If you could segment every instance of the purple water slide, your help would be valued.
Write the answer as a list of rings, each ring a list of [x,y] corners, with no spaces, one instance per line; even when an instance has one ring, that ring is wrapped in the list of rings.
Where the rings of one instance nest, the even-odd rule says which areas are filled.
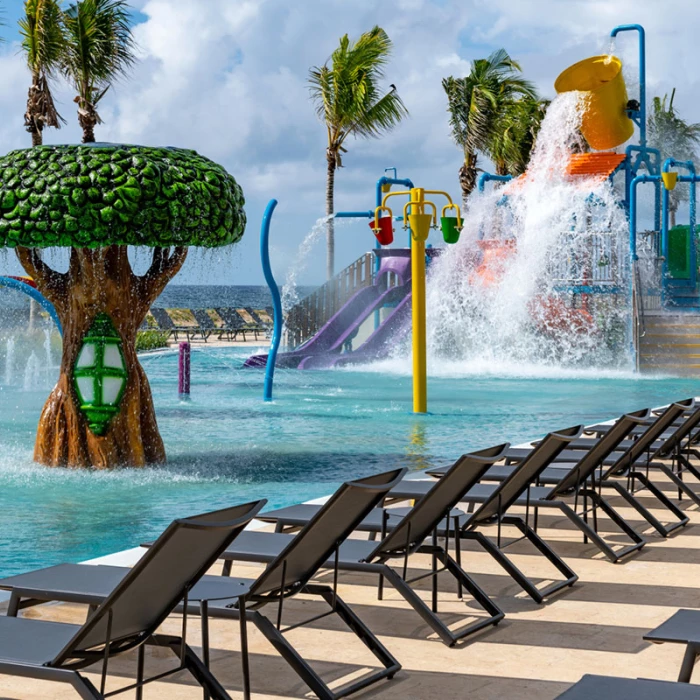
[[[371,314],[387,305],[396,305],[400,306],[410,292],[410,249],[380,249],[375,251],[381,261],[380,269],[377,274],[373,285],[359,290],[346,303],[319,331],[315,336],[294,351],[278,354],[276,366],[286,368],[309,368],[316,365],[312,360],[319,360],[319,367],[332,366],[339,357],[345,344],[355,336],[360,326]],[[253,355],[245,361],[245,367],[263,367],[268,359],[266,355]],[[387,273],[394,273],[402,283],[397,287],[387,288]],[[382,325],[395,315],[393,311]],[[377,334],[377,328],[367,342]]]
[[[357,349],[350,352],[337,355],[325,354],[306,357],[299,366],[300,369],[324,369],[352,364],[367,364],[390,356],[397,346],[401,344],[410,331],[411,307],[412,297],[409,284],[407,289],[401,300],[375,331]]]

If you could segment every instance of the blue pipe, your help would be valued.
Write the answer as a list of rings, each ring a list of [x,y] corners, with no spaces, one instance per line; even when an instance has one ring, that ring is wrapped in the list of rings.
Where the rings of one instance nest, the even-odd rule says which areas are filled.
[[[365,211],[356,211],[338,212],[334,214],[334,218],[374,218],[375,214],[374,210],[369,210]]]
[[[659,175],[651,175],[643,174],[635,177],[630,184],[630,203],[629,216],[630,252],[632,261],[638,260],[636,249],[637,213],[636,190],[639,183],[657,182],[661,179]]]
[[[637,31],[639,36],[639,96],[640,110],[639,114],[640,146],[646,148],[646,83],[645,52],[645,30],[641,25],[637,24],[618,25],[610,33],[611,38],[615,38],[619,32],[633,31]]]
[[[483,192],[485,190],[485,186],[486,182],[491,181],[502,182],[506,182],[510,181],[514,177],[511,175],[498,175],[490,173],[484,172],[479,178],[477,187],[479,192]]]
[[[276,199],[271,199],[266,208],[262,219],[260,245],[260,251],[264,276],[271,293],[273,304],[273,330],[271,342],[266,364],[264,383],[263,399],[267,402],[272,400],[273,383],[276,358],[280,343],[283,320],[282,315],[282,307],[280,294],[271,269],[269,253],[269,240],[270,226],[272,215],[278,203]]]
[[[0,276],[0,286],[17,290],[25,294],[37,302],[40,306],[46,310],[56,325],[60,334],[63,335],[62,326],[54,306],[36,289],[30,285],[22,281],[10,277]]]

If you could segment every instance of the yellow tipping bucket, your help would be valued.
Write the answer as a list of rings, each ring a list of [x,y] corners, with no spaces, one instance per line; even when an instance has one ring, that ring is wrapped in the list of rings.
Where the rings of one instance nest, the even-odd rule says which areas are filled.
[[[625,113],[628,100],[626,88],[622,75],[622,65],[620,60],[613,56],[595,56],[576,63],[561,73],[556,80],[554,85],[556,92],[580,91],[586,93],[586,103],[582,119],[581,131],[588,144],[596,150],[612,149],[628,140],[634,132],[634,124]]]
[[[423,241],[427,240],[433,218],[432,214],[411,214],[408,216],[410,229],[413,235],[413,238],[418,241]]]

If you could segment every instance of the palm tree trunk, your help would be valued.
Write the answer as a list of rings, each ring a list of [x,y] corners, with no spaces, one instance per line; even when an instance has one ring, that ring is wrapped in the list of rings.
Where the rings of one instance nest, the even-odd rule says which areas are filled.
[[[37,74],[32,74],[32,83],[28,91],[27,105],[24,120],[26,130],[30,133],[33,147],[43,145],[43,124],[40,111],[39,98],[40,100],[39,77]]]
[[[327,243],[327,280],[331,280],[334,275],[334,220],[332,216],[334,213],[334,182],[336,166],[336,159],[335,154],[331,149],[327,149],[327,174],[326,197],[326,215],[329,217],[326,223]]]
[[[463,207],[466,208],[467,200],[469,196],[475,188],[477,183],[477,154],[467,154],[464,162],[459,171],[459,179],[462,192],[462,197]]]

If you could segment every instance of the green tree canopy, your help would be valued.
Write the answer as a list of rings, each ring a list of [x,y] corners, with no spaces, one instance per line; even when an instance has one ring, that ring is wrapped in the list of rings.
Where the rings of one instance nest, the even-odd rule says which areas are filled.
[[[41,248],[59,246],[94,248],[111,245],[128,245],[158,247],[177,246],[215,247],[234,243],[242,237],[246,222],[243,193],[236,181],[224,168],[191,150],[104,144],[45,146],[13,151],[0,159],[0,247],[17,247]]]
[[[464,153],[464,162],[460,169],[460,182],[464,200],[476,186],[477,170],[477,156],[479,152],[485,153],[506,107],[523,98],[538,99],[534,86],[521,76],[521,67],[503,48],[494,52],[487,58],[473,61],[470,73],[464,77],[450,77],[443,79],[442,84],[448,99],[448,109],[453,137]]]

